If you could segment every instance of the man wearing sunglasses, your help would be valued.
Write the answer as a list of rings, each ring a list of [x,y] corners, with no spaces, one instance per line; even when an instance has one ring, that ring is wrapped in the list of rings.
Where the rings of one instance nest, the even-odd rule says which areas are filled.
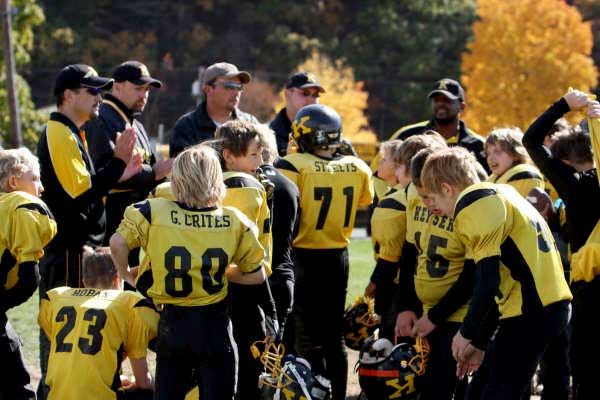
[[[250,82],[251,76],[247,71],[239,71],[235,65],[223,61],[210,66],[205,70],[203,78],[203,86],[204,100],[192,111],[180,117],[176,123],[170,139],[170,156],[174,157],[187,147],[197,144],[206,140],[213,139],[215,130],[224,123],[230,120],[238,119],[254,123],[260,122],[253,115],[241,111],[238,107],[244,85]]]
[[[274,119],[270,122],[269,127],[275,132],[277,144],[278,152],[281,157],[285,156],[287,153],[289,138],[292,131],[291,126],[291,122],[294,118],[298,110],[307,105],[318,103],[320,95],[326,91],[313,74],[306,72],[300,72],[291,76],[286,84],[284,93],[286,102],[286,106],[280,110]]]
[[[92,67],[82,64],[73,64],[62,69],[56,78],[54,92],[58,111],[52,113],[38,144],[38,153],[42,183],[45,189],[42,198],[49,207],[57,224],[58,233],[46,248],[46,252],[40,263],[40,296],[45,295],[46,291],[59,286],[82,287],[81,263],[84,245],[95,247],[102,244],[105,227],[105,217],[102,199],[117,182],[127,180],[141,169],[141,157],[132,153],[136,139],[135,131],[130,128],[117,135],[111,159],[102,169],[94,168],[88,149],[86,134],[82,127],[87,121],[97,117],[101,100],[101,91],[110,89],[114,80],[99,76]],[[45,399],[46,395],[43,383],[47,362],[49,343],[43,332],[40,336],[40,362],[43,376],[38,391],[38,398]]]

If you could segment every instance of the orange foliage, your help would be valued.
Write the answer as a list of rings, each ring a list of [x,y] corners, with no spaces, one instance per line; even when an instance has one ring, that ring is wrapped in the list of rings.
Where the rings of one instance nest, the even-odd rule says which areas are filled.
[[[583,21],[578,11],[561,0],[478,0],[478,14],[480,18],[473,26],[474,39],[462,57],[463,82],[467,90],[467,108],[464,118],[472,129],[484,135],[496,126],[518,126],[524,129],[555,100],[565,93],[570,86],[586,91],[595,86],[597,77],[596,69],[590,56],[593,42],[590,24]],[[572,123],[578,116],[572,116]]]

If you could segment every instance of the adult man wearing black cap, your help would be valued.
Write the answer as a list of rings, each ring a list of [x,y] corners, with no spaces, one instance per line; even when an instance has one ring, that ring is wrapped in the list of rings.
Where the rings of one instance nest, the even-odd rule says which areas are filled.
[[[318,103],[320,94],[326,91],[321,85],[315,75],[307,72],[300,72],[291,76],[286,84],[284,93],[286,106],[280,110],[274,119],[270,122],[269,126],[275,133],[279,156],[284,157],[287,153],[289,138],[292,131],[291,126],[291,122],[294,118],[298,110],[307,105]]]
[[[110,94],[105,95],[99,109],[99,117],[88,121],[85,126],[88,137],[89,151],[96,169],[101,169],[111,162],[115,140],[118,133],[129,127],[134,128],[136,135],[135,152],[142,156],[142,170],[127,180],[119,183],[112,187],[106,199],[106,231],[104,245],[108,245],[108,241],[117,228],[122,219],[125,208],[129,205],[145,199],[153,188],[168,175],[171,169],[172,160],[165,160],[157,161],[151,147],[147,132],[142,124],[137,118],[143,111],[147,103],[151,87],[158,89],[162,86],[162,82],[151,77],[146,66],[138,61],[126,61],[118,66],[113,73],[114,83]]]
[[[203,77],[203,86],[204,100],[192,111],[180,117],[176,123],[170,138],[170,156],[174,157],[187,147],[194,145],[206,140],[213,139],[215,130],[221,125],[229,120],[236,119],[257,123],[259,122],[253,115],[240,111],[238,107],[244,85],[251,81],[251,75],[245,71],[239,71],[235,65],[223,61],[209,66],[205,71]]]
[[[432,119],[403,127],[394,133],[388,140],[399,139],[405,139],[413,135],[419,134],[429,130],[434,130],[442,135],[450,146],[458,145],[467,149],[474,155],[487,172],[489,170],[484,153],[484,139],[480,136],[468,128],[464,122],[460,118],[460,114],[465,108],[465,93],[460,83],[452,79],[445,78],[436,82],[434,88],[427,96],[430,101],[432,113]]]
[[[101,91],[111,88],[113,80],[99,76],[92,67],[82,64],[73,64],[62,69],[56,79],[54,91],[58,111],[52,113],[38,144],[38,156],[40,163],[41,180],[45,189],[42,198],[49,207],[56,221],[58,232],[46,249],[46,253],[40,263],[40,297],[45,296],[46,291],[59,286],[82,287],[82,261],[83,245],[97,246],[102,244],[105,219],[102,199],[119,180],[127,180],[141,169],[140,157],[132,154],[135,143],[135,130],[127,129],[117,136],[111,159],[102,169],[95,169],[87,149],[86,132],[80,128],[89,120],[98,116],[98,110],[101,100]],[[42,332],[40,336],[40,361],[43,376],[46,369],[48,342]],[[44,389],[38,389],[38,398],[45,399]]]

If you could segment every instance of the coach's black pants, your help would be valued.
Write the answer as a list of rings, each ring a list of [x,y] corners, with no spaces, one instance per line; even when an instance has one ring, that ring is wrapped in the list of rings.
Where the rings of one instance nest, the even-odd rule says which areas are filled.
[[[0,360],[2,360],[3,371],[0,375],[0,400],[27,400],[36,398],[35,392],[30,382],[30,377],[25,366],[21,350],[21,341],[13,329],[4,313],[0,313]]]
[[[316,250],[294,248],[296,267],[295,307],[294,315],[296,322],[296,348],[300,356],[306,358],[311,364],[313,370],[316,374],[320,374],[331,380],[333,400],[344,400],[346,390],[348,364],[343,332],[343,317],[345,305],[348,277],[349,262],[347,249]]]
[[[488,400],[519,400],[527,389],[536,367],[549,343],[564,331],[568,323],[570,315],[570,304],[565,300],[546,306],[540,314],[501,319],[495,337],[490,343],[481,366],[470,383],[467,393],[467,400],[483,399]]]
[[[160,318],[158,330],[157,357],[155,392],[155,400],[183,400],[190,387],[190,380],[198,385],[200,398],[204,400],[233,400],[236,383],[236,350],[232,335],[230,319],[228,315],[226,304],[222,302],[213,305],[194,307],[165,306]]]

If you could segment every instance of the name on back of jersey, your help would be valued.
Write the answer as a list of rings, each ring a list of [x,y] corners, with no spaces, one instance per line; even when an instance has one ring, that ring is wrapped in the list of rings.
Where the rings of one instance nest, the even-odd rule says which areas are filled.
[[[453,219],[446,216],[433,215],[427,207],[418,205],[415,209],[413,216],[413,220],[427,223],[431,222],[433,226],[436,226],[449,232],[453,232]]]
[[[314,161],[315,171],[318,172],[355,172],[358,170],[357,166],[353,163],[330,163],[326,161]]]
[[[200,213],[185,213],[178,210],[171,210],[170,214],[172,223],[176,225],[183,225],[195,228],[227,228],[231,226],[231,220],[230,215],[216,215]]]

